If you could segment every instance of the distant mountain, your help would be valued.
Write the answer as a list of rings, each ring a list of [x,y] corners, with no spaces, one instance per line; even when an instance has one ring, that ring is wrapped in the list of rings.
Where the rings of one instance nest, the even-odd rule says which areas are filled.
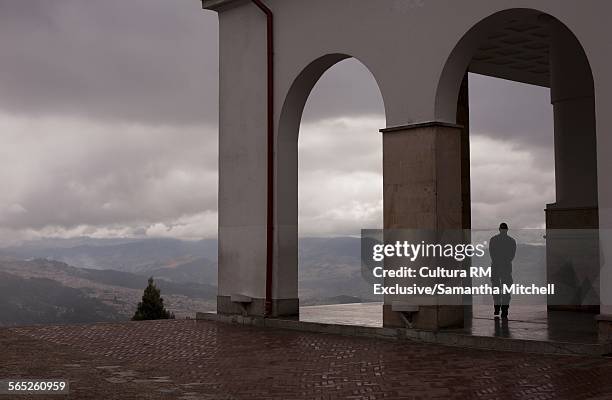
[[[360,260],[361,240],[359,237],[340,237],[310,238],[299,238],[299,256],[300,262],[314,262],[341,260],[349,260],[351,261]]]
[[[141,240],[137,238],[96,238],[84,236],[68,238],[42,238],[23,241],[21,244],[12,246],[12,248],[48,249],[59,248],[69,248],[83,245],[102,246],[117,244],[129,243]]]
[[[81,290],[65,286],[58,282],[47,278],[23,278],[15,275],[0,271],[0,326],[9,326],[35,324],[97,322],[125,320],[126,316],[121,314],[114,308],[95,298],[90,297]]]
[[[212,261],[206,258],[199,258],[174,267],[163,267],[149,270],[144,274],[165,279],[170,281],[183,283],[216,284],[218,275],[218,265],[216,261]]]
[[[79,281],[87,281],[92,283],[130,289],[143,290],[147,285],[148,276],[113,270],[99,270],[73,267],[65,263],[52,260],[36,259],[27,261],[6,259],[0,262],[0,270],[27,277],[38,277],[42,276],[62,282]],[[157,285],[165,293],[205,299],[215,298],[217,290],[215,285],[204,284],[195,282],[179,283],[161,279],[156,279]],[[155,278],[160,278],[151,274]]]
[[[124,240],[114,239],[90,239],[80,238],[76,240],[42,240],[27,242],[21,245],[1,249],[0,253],[11,256],[24,259],[31,258],[44,258],[63,262],[78,267],[96,269],[112,269],[120,271],[149,273],[148,271],[164,267],[172,267],[202,258],[213,261],[217,261],[217,240],[184,241],[175,239],[128,239]]]
[[[23,259],[43,259],[59,261],[83,270],[71,271],[72,275],[100,283],[132,288],[140,287],[149,275],[159,278],[159,284],[165,292],[208,297],[211,289],[217,285],[217,240],[185,241],[173,239],[95,239],[82,237],[73,239],[46,239],[26,242],[19,246],[0,249],[1,254]],[[300,238],[299,243],[299,286],[301,299],[319,303],[323,298],[333,301],[343,295],[365,300],[379,300],[371,294],[371,287],[361,276],[360,237],[334,237],[330,238]],[[206,289],[199,287],[188,289],[193,284],[208,285]],[[106,272],[97,272],[93,270],[114,270]],[[180,290],[172,285],[180,283]],[[132,275],[121,275],[122,271]]]
[[[303,238],[299,240],[298,270],[299,282],[299,294],[302,304],[306,305],[315,304],[332,304],[347,303],[349,298],[354,302],[380,301],[382,297],[373,294],[371,285],[362,274],[361,267],[361,239],[357,237],[333,237],[331,238]]]

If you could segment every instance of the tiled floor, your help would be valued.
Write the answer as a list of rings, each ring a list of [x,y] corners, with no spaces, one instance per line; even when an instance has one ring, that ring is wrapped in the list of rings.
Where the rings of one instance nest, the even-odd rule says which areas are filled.
[[[31,327],[0,329],[0,376],[7,378],[65,378],[71,381],[71,398],[80,399],[365,399],[612,399],[612,360],[606,358],[536,355],[465,349],[422,344],[240,326],[202,321],[170,320],[111,324]]]
[[[492,306],[474,305],[472,318],[467,319],[465,328],[450,331],[472,334],[470,335],[536,340],[548,340],[565,342],[588,343],[597,343],[596,323],[593,314],[561,311],[547,312],[546,306],[512,306],[508,322],[494,318]],[[300,321],[378,327],[382,326],[382,303],[357,303],[349,304],[300,307]]]
[[[596,322],[594,314],[588,313],[561,311],[547,311],[545,306],[512,306],[509,321],[505,321],[493,318],[491,306],[479,306],[474,308],[474,313],[470,324],[463,330],[473,335],[484,336],[492,336],[523,339],[566,342],[587,343],[596,343],[598,339]]]

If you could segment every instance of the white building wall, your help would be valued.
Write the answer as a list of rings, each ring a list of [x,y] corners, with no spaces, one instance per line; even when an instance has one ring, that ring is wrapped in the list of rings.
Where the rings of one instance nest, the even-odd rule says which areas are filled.
[[[454,122],[456,95],[464,72],[459,61],[452,73],[457,76],[456,87],[445,87],[438,91],[440,79],[449,56],[461,38],[477,23],[499,11],[515,8],[532,8],[551,15],[565,24],[577,37],[586,51],[594,74],[597,123],[600,222],[601,228],[612,228],[612,184],[607,174],[612,170],[612,77],[612,30],[608,20],[612,12],[612,2],[605,0],[582,2],[570,0],[263,0],[275,13],[275,120],[277,134],[284,102],[295,79],[307,65],[326,54],[339,53],[356,57],[370,70],[379,85],[385,106],[388,127],[434,120]],[[220,10],[220,61],[221,65],[220,102],[220,171],[219,216],[220,262],[219,295],[229,295],[234,292],[260,298],[265,296],[266,148],[265,16],[248,0],[225,1],[205,0],[204,5],[229,4]],[[297,267],[291,261],[297,262],[296,246],[293,222],[289,218],[277,232],[276,259],[283,258],[283,265],[276,265],[277,277],[274,290],[276,298],[297,298]],[[602,275],[602,299],[612,306],[612,261]],[[277,176],[282,175],[285,166],[296,162],[297,150],[277,156]],[[612,236],[603,251],[604,260],[612,260]],[[279,235],[292,237],[283,243],[278,242]],[[288,173],[298,179],[291,166]],[[286,204],[289,213],[296,205]]]
[[[238,294],[258,298],[265,298],[266,234],[266,166],[267,142],[266,95],[267,91],[266,72],[266,45],[265,18],[255,7],[237,7],[220,14],[220,109],[219,128],[220,132],[219,151],[219,296]]]

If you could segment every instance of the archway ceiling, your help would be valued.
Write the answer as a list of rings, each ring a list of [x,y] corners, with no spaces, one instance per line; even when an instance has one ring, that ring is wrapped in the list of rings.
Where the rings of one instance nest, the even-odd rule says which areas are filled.
[[[507,21],[498,29],[491,33],[478,49],[473,58],[469,68],[470,72],[541,86],[549,87],[550,76],[549,69],[549,60],[550,34],[548,25],[535,16],[533,18]]]

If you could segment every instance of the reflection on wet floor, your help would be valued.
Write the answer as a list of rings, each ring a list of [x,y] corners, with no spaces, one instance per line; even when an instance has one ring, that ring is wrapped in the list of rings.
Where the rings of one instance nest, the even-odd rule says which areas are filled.
[[[300,321],[309,322],[315,322],[331,324],[349,325],[375,327],[382,327],[383,323],[382,318],[382,303],[357,303],[328,305],[310,306],[300,307]]]
[[[595,314],[583,312],[561,311],[547,311],[546,305],[511,306],[508,321],[493,318],[493,306],[475,305],[472,318],[467,318],[465,328],[453,331],[467,333],[478,336],[491,336],[520,339],[584,343],[597,343],[597,327],[595,319]]]
[[[474,305],[471,317],[466,318],[465,328],[459,329],[453,329],[448,331],[479,336],[580,343],[597,343],[597,327],[594,314],[589,313],[566,311],[547,311],[545,305],[511,306],[509,320],[495,319],[493,315],[493,307],[485,305]],[[382,303],[357,303],[353,304],[328,305],[300,307],[300,321],[376,327],[382,327]]]

